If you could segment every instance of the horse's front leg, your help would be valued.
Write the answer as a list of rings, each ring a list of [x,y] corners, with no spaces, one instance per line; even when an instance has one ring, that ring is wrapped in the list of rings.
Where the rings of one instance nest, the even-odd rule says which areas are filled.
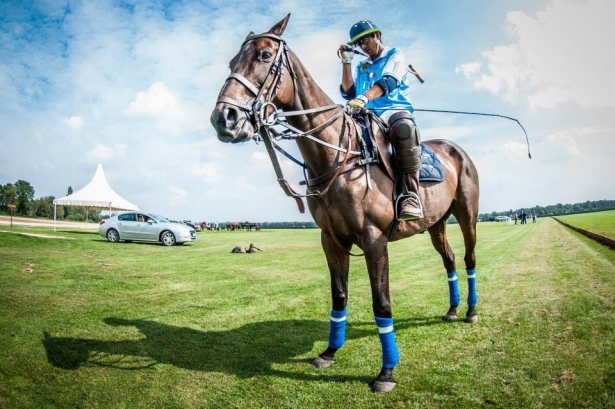
[[[382,369],[371,385],[373,392],[387,393],[395,387],[396,383],[393,377],[393,370],[399,360],[399,355],[395,339],[392,312],[389,291],[389,265],[386,235],[378,235],[362,245],[369,275],[372,294],[372,305],[382,349]]]
[[[327,234],[322,231],[321,236],[322,247],[325,253],[330,273],[332,302],[332,307],[330,319],[330,324],[329,341],[327,349],[320,354],[313,362],[314,366],[320,368],[326,368],[332,365],[335,361],[334,357],[337,350],[343,346],[345,339],[347,306],[348,294],[349,254],[352,244],[348,243],[339,243],[343,246],[342,248]]]

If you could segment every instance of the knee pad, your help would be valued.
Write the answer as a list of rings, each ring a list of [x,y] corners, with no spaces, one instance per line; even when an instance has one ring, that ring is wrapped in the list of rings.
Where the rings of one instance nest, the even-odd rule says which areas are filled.
[[[414,147],[420,143],[420,139],[417,128],[412,115],[407,111],[401,111],[392,115],[389,120],[391,138],[394,144],[396,140],[401,140],[407,143],[410,142]],[[409,138],[411,140],[406,142]]]

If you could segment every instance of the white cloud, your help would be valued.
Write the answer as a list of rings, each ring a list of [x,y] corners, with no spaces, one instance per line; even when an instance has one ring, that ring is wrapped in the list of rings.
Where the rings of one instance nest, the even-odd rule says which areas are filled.
[[[192,166],[192,171],[194,175],[205,180],[210,183],[219,183],[222,179],[219,167],[216,163],[210,162],[208,163],[200,163]]]
[[[162,82],[156,82],[149,88],[147,92],[138,92],[135,100],[130,103],[126,111],[129,115],[148,116],[170,120],[183,120],[185,117],[185,113],[180,104],[178,97]]]
[[[469,79],[475,74],[479,71],[482,66],[482,62],[478,61],[479,62],[474,62],[463,64],[460,65],[455,68],[455,72],[457,73],[461,72],[465,77]]]
[[[120,159],[124,158],[127,151],[127,146],[124,144],[115,144],[112,148],[101,144],[96,144],[94,148],[87,152],[85,156],[85,162],[89,164],[95,165],[101,163],[105,163],[116,159]]]
[[[476,67],[477,62],[460,65],[457,70],[473,80],[476,87],[503,96],[509,100],[516,100],[523,95],[532,108],[551,108],[561,102],[573,102],[585,108],[615,106],[615,100],[612,96],[612,91],[615,87],[615,78],[612,74],[615,69],[615,27],[612,23],[612,17],[615,13],[615,2],[599,0],[574,1],[554,0],[532,18],[520,10],[508,13],[509,34],[514,40],[514,44],[498,46],[483,52],[488,72],[480,72]]]
[[[254,168],[260,170],[260,171],[265,170],[269,170],[271,167],[271,163],[268,154],[264,152],[260,151],[254,151],[250,156],[251,161],[254,165]]]
[[[102,144],[97,144],[94,148],[86,153],[86,162],[93,164],[104,163],[114,158],[115,156],[115,151],[112,149]]]
[[[65,118],[62,122],[70,128],[77,130],[81,129],[83,125],[83,118],[79,116],[72,116],[68,118]]]

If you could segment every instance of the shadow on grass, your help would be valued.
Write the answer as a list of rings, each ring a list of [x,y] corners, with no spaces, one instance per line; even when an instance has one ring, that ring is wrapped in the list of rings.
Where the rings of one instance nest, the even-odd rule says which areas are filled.
[[[336,382],[354,380],[364,382],[372,381],[372,376],[358,377],[309,373],[320,370],[310,367],[303,372],[290,372],[273,369],[273,364],[308,363],[312,359],[296,358],[312,351],[315,342],[325,340],[328,333],[328,322],[311,320],[268,321],[247,324],[235,329],[205,332],[185,327],[179,327],[144,319],[129,320],[120,318],[107,318],[103,321],[110,326],[130,326],[138,329],[144,338],[117,341],[60,337],[55,337],[45,332],[43,341],[49,363],[58,368],[74,370],[83,365],[108,367],[126,370],[145,370],[160,363],[190,370],[228,373],[244,378],[260,375],[273,375],[292,379]],[[347,323],[347,340],[359,339],[367,337],[377,337],[377,331],[374,323]],[[426,318],[398,320],[395,325],[397,330],[443,323],[439,316]]]

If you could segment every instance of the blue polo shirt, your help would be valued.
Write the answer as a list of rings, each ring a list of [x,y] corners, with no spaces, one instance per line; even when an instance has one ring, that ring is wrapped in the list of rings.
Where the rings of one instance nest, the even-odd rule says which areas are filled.
[[[395,79],[398,86],[392,90],[387,94],[368,102],[367,108],[373,109],[376,114],[380,116],[385,110],[407,110],[413,114],[414,110],[410,97],[407,72],[405,58],[398,49],[385,46],[380,56],[373,61],[369,59],[359,62],[356,68],[354,78],[355,84],[346,93],[340,88],[341,94],[345,99],[350,100],[365,92],[384,76],[389,76]]]

